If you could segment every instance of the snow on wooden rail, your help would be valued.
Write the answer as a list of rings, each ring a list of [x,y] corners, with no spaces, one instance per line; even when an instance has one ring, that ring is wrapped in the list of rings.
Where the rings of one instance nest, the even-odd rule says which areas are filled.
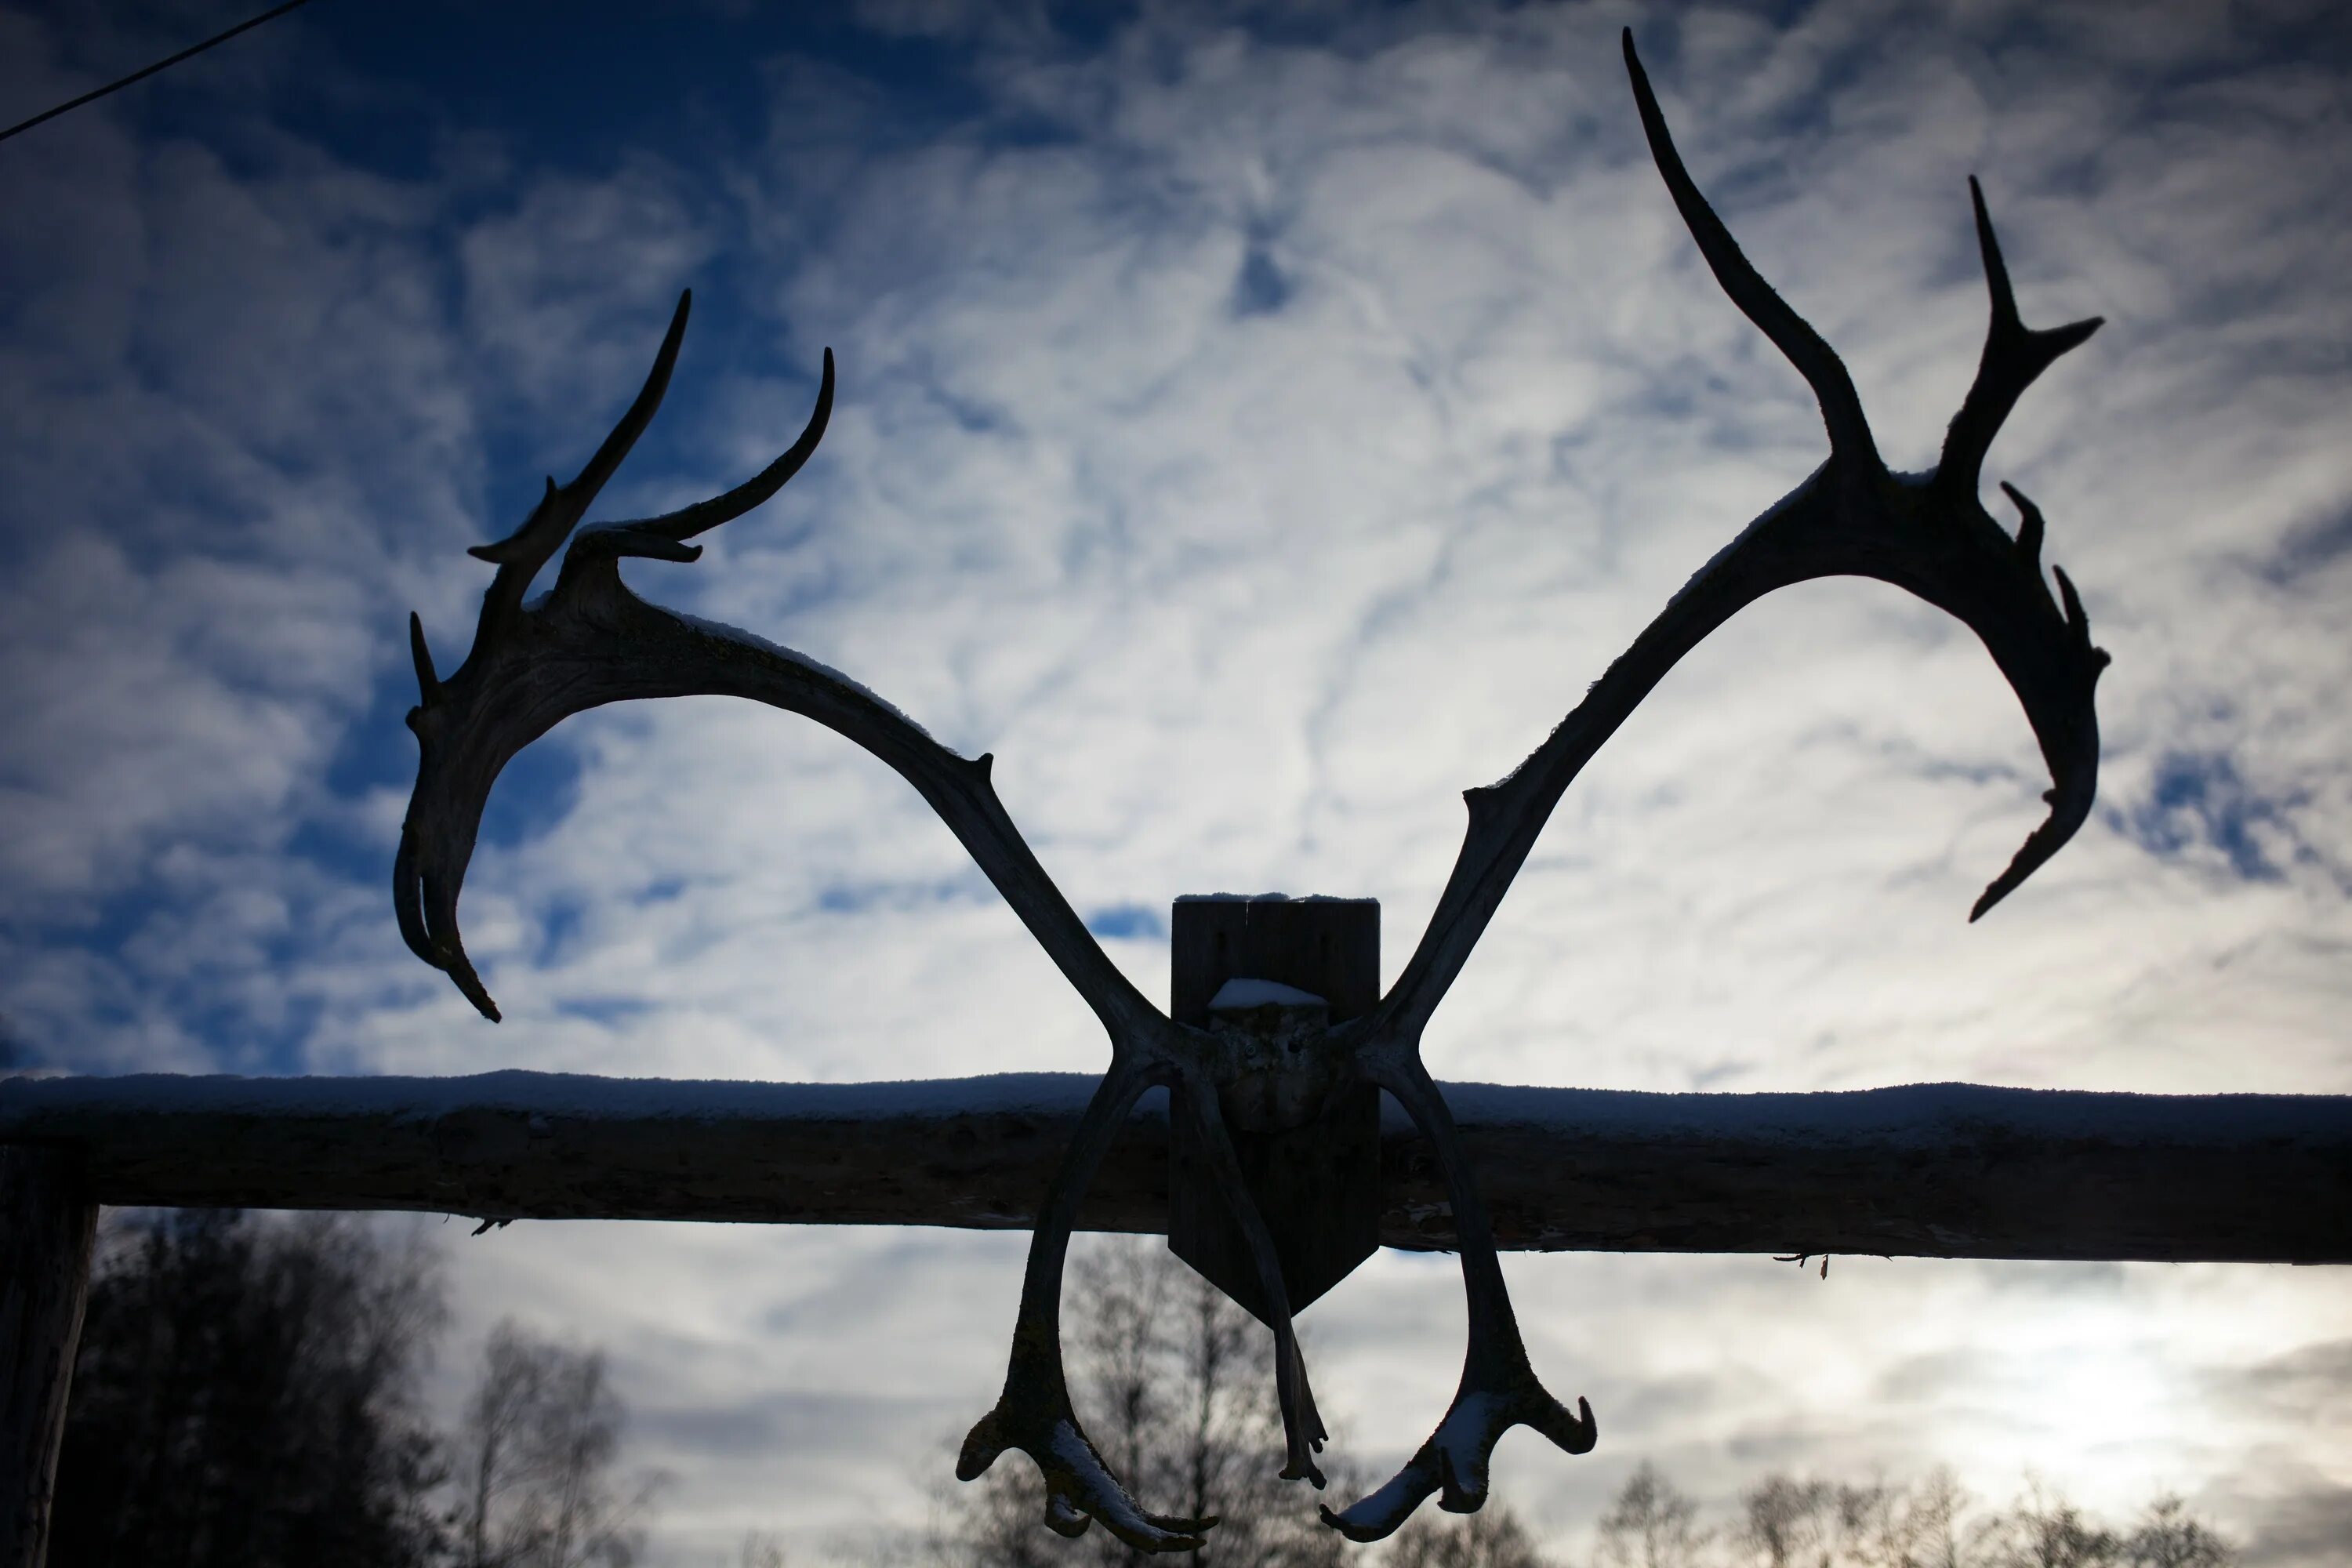
[[[2352,1262],[2352,1098],[2258,1095],[2177,1097],[1932,1085],[1815,1094],[1667,1094],[1445,1085],[1492,1206],[1500,1245],[1521,1249],[1885,1254],[1982,1258]],[[457,1078],[27,1077],[0,1080],[0,1141],[73,1150],[96,1201],[117,1205],[423,1210],[500,1218],[621,1218],[1026,1228],[1096,1079],[1081,1074],[1013,1074],[957,1080],[842,1085],[621,1079],[510,1071]],[[1164,1102],[1154,1090],[1095,1184],[1083,1228],[1159,1233],[1167,1225],[1168,1137]],[[1391,1104],[1383,1131],[1384,1244],[1418,1250],[1452,1246],[1451,1214],[1425,1147]]]

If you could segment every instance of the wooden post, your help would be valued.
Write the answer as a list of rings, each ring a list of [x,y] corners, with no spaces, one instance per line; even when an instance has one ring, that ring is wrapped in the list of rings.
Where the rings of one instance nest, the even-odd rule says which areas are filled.
[[[1303,1126],[1252,1131],[1228,1110],[1227,1125],[1249,1189],[1272,1235],[1292,1313],[1301,1311],[1378,1248],[1383,1214],[1379,1090],[1360,1083]],[[1177,1023],[1210,1027],[1212,1000],[1231,979],[1270,981],[1323,999],[1332,1025],[1367,1015],[1379,1001],[1379,904],[1373,900],[1273,898],[1179,899],[1171,918],[1171,1016]],[[1261,1320],[1272,1320],[1242,1232],[1206,1169],[1184,1117],[1171,1110],[1168,1231],[1170,1249]],[[1239,1018],[1221,1026],[1250,1026]]]
[[[31,1145],[0,1145],[0,1568],[42,1568],[47,1550],[52,1489],[63,1433],[68,1390],[87,1298],[97,1206],[86,1197],[79,1158],[67,1151]]]

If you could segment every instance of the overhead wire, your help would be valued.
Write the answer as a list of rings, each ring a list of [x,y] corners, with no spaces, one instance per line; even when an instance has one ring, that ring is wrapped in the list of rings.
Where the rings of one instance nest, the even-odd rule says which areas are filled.
[[[51,108],[0,132],[2,142],[47,121],[133,84],[225,42],[233,37],[308,4],[309,0],[289,0],[191,47],[110,83]]]

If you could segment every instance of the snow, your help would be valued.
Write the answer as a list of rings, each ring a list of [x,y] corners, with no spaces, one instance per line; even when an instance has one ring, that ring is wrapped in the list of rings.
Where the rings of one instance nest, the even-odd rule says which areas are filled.
[[[2305,1095],[2146,1095],[1938,1083],[1847,1091],[1801,1093],[1664,1093],[1462,1084],[1441,1085],[1453,1115],[1465,1125],[1517,1125],[1581,1136],[1728,1138],[1794,1145],[1852,1144],[1887,1148],[1926,1148],[1994,1135],[2072,1140],[2112,1145],[2219,1144],[2275,1141],[2352,1145],[2352,1097]],[[1384,1127],[1404,1126],[1401,1110],[1384,1107]]]
[[[1322,996],[1276,982],[1252,978],[1234,978],[1225,982],[1208,1004],[1211,1012],[1242,1010],[1269,1005],[1290,1007],[1328,1006],[1328,1000]]]
[[[0,1137],[35,1136],[86,1117],[159,1115],[431,1119],[459,1110],[494,1110],[601,1121],[740,1119],[830,1121],[1000,1114],[1076,1118],[1100,1080],[1090,1074],[1013,1073],[960,1079],[821,1084],[633,1079],[506,1070],[460,1077],[255,1078],[150,1074],[106,1078],[0,1078]]]
[[[696,630],[719,640],[730,641],[765,652],[807,670],[829,681],[839,684],[905,724],[928,740],[932,738],[928,730],[895,705],[853,678],[804,654],[743,629],[663,606],[664,612]]]
[[[1508,1426],[1506,1402],[1491,1393],[1475,1392],[1459,1394],[1432,1438],[1457,1484],[1475,1494],[1483,1493],[1488,1460],[1494,1444]]]
[[[1739,532],[1702,564],[1669,599],[1666,607],[1669,611],[1696,589],[1758,532],[1789,510],[1798,499],[1810,493],[1829,466],[1826,460],[1805,479],[1741,529]]]
[[[825,1121],[939,1119],[969,1114],[1015,1114],[1076,1121],[1101,1080],[1085,1073],[1013,1073],[957,1079],[825,1084],[622,1079],[509,1070],[451,1078],[244,1078],[228,1076],[0,1077],[0,1139],[83,1136],[100,1121],[128,1117],[436,1118],[460,1110],[502,1110],[565,1119]],[[2276,1143],[2352,1150],[2352,1097],[2276,1095],[2162,1096],[2030,1089],[1945,1083],[1826,1093],[1682,1094],[1468,1084],[1440,1086],[1456,1121],[1466,1128],[1507,1127],[1565,1137],[1639,1140],[1708,1139],[1781,1145],[1924,1149],[2009,1137],[2126,1146],[2201,1146]],[[1411,1128],[1402,1110],[1383,1098],[1383,1131],[1400,1135]],[[1164,1117],[1164,1097],[1155,1089],[1138,1110],[1148,1118]]]
[[[1378,904],[1378,899],[1326,895],[1307,895],[1295,898],[1278,891],[1254,894],[1244,894],[1226,892],[1178,895],[1174,901],[1178,903],[1217,903],[1293,902],[1320,904],[1331,903]]]

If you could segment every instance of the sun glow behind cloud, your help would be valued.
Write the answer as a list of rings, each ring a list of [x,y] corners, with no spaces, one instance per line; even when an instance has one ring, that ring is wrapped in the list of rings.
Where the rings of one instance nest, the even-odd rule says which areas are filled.
[[[0,999],[22,1053],[78,1070],[575,1071],[845,1079],[1100,1066],[1093,1022],[910,791],[831,734],[709,700],[604,711],[567,723],[503,781],[467,889],[465,929],[511,1020],[495,1032],[400,947],[383,886],[412,763],[403,613],[418,606],[446,668],[462,653],[484,571],[461,548],[510,529],[544,471],[572,472],[641,376],[677,287],[698,305],[670,403],[598,515],[644,515],[733,482],[799,428],[823,345],[841,359],[842,402],[819,458],[692,567],[632,566],[646,595],[774,637],[857,676],[967,753],[990,749],[1012,815],[1148,994],[1164,990],[1166,900],[1226,886],[1380,896],[1395,973],[1459,843],[1459,791],[1512,767],[1693,569],[1821,458],[1810,397],[1705,275],[1641,150],[1606,9],[1344,12],[1282,27],[1204,9],[1147,9],[1083,38],[1033,18],[922,8],[790,30],[716,14],[588,28],[519,5],[487,22],[555,49],[504,108],[482,61],[505,46],[458,8],[419,10],[398,48],[331,7],[150,100],[81,114],[5,149],[0,369],[6,820]],[[2351,584],[2341,50],[2279,11],[1842,5],[1782,23],[1702,9],[1642,26],[1684,153],[1752,257],[1845,355],[1891,461],[1925,464],[1974,366],[1984,319],[1962,177],[1982,175],[2030,322],[2110,320],[2025,399],[1987,469],[2033,494],[2110,649],[2101,814],[2057,862],[1979,928],[1960,917],[2037,815],[2040,759],[1975,639],[1886,588],[1815,584],[1755,606],[1683,663],[1571,791],[1429,1039],[1441,1078],[1668,1089],[1842,1088],[1938,1079],[2105,1089],[2344,1090],[2352,792],[2342,614]],[[1546,1375],[1594,1399],[1607,1436],[1590,1461],[1507,1444],[1503,1495],[1567,1531],[1644,1455],[1722,1494],[1769,1466],[1961,1469],[1997,1493],[2029,1462],[2118,1508],[2172,1485],[2252,1531],[2292,1502],[2343,1510],[2352,1458],[2335,1366],[2347,1288],[2327,1272],[1840,1262],[1826,1282],[1758,1259],[1517,1258],[1509,1267]],[[461,1250],[467,1331],[513,1310],[605,1340],[676,1491],[671,1548],[909,1510],[999,1374],[1020,1250],[1010,1238],[547,1226],[499,1232]],[[1417,1443],[1452,1384],[1460,1296],[1444,1260],[1383,1258],[1317,1312],[1318,1389],[1376,1460]],[[0,88],[43,103],[184,26],[164,10],[110,32],[0,12]]]

